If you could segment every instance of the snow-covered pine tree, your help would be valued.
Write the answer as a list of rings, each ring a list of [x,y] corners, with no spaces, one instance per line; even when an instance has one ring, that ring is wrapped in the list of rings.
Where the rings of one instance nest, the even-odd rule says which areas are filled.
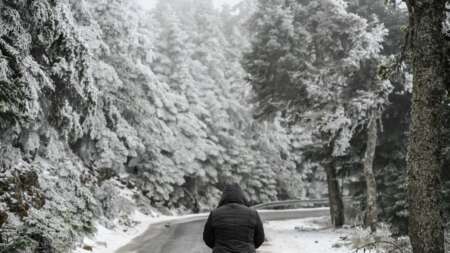
[[[360,69],[361,62],[378,56],[385,31],[381,25],[371,25],[364,19],[347,11],[345,2],[341,1],[306,2],[300,1],[267,1],[261,0],[252,21],[255,37],[252,42],[252,49],[245,55],[244,65],[249,74],[249,79],[256,94],[258,110],[257,115],[264,117],[278,111],[286,112],[293,121],[305,123],[314,122],[325,145],[330,145],[329,160],[344,155],[349,146],[350,139],[355,128],[354,121],[347,109],[349,100],[361,98],[359,93],[350,98],[346,92],[350,80],[347,78]],[[339,198],[340,194],[336,182],[336,174],[334,166],[329,166],[328,174],[330,195],[337,197],[333,201],[332,210],[338,212],[334,221],[337,226],[341,225],[343,217]]]
[[[381,1],[361,1],[349,3],[349,9],[371,22],[382,22],[389,32],[382,43],[383,47],[380,53],[382,57],[364,63],[364,67],[353,78],[354,87],[360,87],[363,83],[366,89],[374,91],[380,79],[388,79],[392,85],[392,90],[390,94],[383,92],[378,93],[378,105],[381,113],[378,126],[378,142],[374,158],[373,169],[377,177],[377,185],[379,212],[380,219],[387,219],[399,230],[404,231],[405,226],[401,224],[404,219],[405,212],[401,208],[404,204],[405,185],[399,182],[405,182],[404,174],[405,166],[404,159],[406,155],[405,150],[406,143],[402,141],[407,138],[406,133],[409,123],[408,110],[410,95],[410,84],[408,80],[409,73],[405,64],[401,62],[397,71],[393,69],[386,73],[391,67],[392,62],[399,61],[402,56],[399,50],[403,45],[403,34],[400,29],[407,21],[405,10],[401,8],[396,9],[380,0]],[[356,135],[352,141],[356,145],[352,145],[353,155],[357,159],[352,159],[356,164],[348,167],[347,174],[352,174],[353,180],[349,180],[355,187],[351,187],[350,194],[363,193],[361,197],[363,210],[366,210],[365,196],[366,190],[359,188],[363,185],[358,176],[362,171],[360,166],[364,152],[365,146],[360,144],[365,143],[363,135],[367,135],[367,130],[363,128],[361,133]],[[394,129],[390,121],[394,118],[400,122],[403,130]],[[394,195],[392,187],[399,187]],[[392,149],[393,145],[399,148]]]
[[[8,83],[21,82],[10,95],[20,95],[12,101],[8,98],[8,110],[19,109],[28,120],[15,122],[2,129],[0,136],[0,207],[3,218],[1,228],[12,227],[14,232],[9,239],[13,249],[19,252],[30,251],[38,248],[50,252],[56,251],[63,252],[69,250],[73,242],[81,234],[95,230],[92,220],[98,213],[97,204],[90,189],[95,189],[95,179],[79,158],[72,152],[72,148],[83,136],[82,126],[95,108],[97,90],[92,80],[91,57],[79,34],[70,9],[66,3],[43,1],[16,2],[5,1],[0,4],[1,31],[0,48],[1,53],[0,78]],[[26,97],[16,90],[22,88]],[[2,239],[8,234],[1,232]]]

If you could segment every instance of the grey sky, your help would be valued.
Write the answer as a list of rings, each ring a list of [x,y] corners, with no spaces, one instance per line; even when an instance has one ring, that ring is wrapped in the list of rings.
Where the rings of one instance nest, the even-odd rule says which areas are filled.
[[[227,4],[232,5],[239,2],[241,0],[213,0],[213,1],[217,7],[219,7],[223,5],[223,4]],[[156,1],[157,0],[137,0],[143,7],[147,9],[151,9],[154,5]]]

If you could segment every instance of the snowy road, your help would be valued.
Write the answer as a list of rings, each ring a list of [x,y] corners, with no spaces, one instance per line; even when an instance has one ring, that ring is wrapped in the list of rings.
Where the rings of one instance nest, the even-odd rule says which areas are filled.
[[[202,236],[202,232],[205,218],[192,218],[185,220],[180,220],[171,222],[152,225],[146,232],[115,252],[118,253],[183,253],[187,252],[192,253],[211,253],[210,249],[203,245]],[[282,220],[288,220],[306,218],[328,216],[329,212],[328,208],[319,208],[317,209],[285,210],[283,211],[261,211],[260,214],[263,220],[267,221]],[[263,252],[268,252],[264,250]]]

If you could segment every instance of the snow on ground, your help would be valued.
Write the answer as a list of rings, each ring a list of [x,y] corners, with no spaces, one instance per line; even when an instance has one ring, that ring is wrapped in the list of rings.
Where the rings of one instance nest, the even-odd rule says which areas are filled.
[[[336,230],[332,229],[328,217],[278,221],[269,221],[264,224],[268,240],[257,253],[351,253],[351,249],[344,247],[336,247],[335,244],[340,241],[340,237],[348,237],[352,230]],[[75,253],[110,253],[115,251],[146,231],[151,224],[179,220],[181,219],[186,220],[205,217],[209,214],[198,214],[178,216],[149,215],[145,215],[140,212],[136,211],[131,218],[137,225],[133,227],[122,226],[118,225],[115,229],[109,229],[102,225],[97,224],[97,232],[93,238],[85,238],[82,245],[73,252]],[[88,246],[93,249],[82,249],[83,246]]]
[[[130,242],[131,240],[145,232],[151,224],[156,224],[156,223],[172,221],[180,219],[184,219],[206,217],[207,214],[196,214],[180,216],[167,216],[155,214],[150,215],[146,215],[138,211],[137,210],[131,218],[137,225],[133,227],[123,226],[118,225],[115,229],[109,229],[102,225],[97,223],[96,225],[97,231],[93,238],[84,238],[82,245],[76,249],[73,253],[108,253],[115,252],[116,250]],[[87,250],[82,248],[88,246]]]
[[[281,213],[286,212],[288,213],[294,211],[320,211],[329,210],[329,207],[321,207],[317,208],[303,208],[287,209],[283,209],[275,210],[267,209],[257,210],[259,214],[260,213]]]
[[[341,229],[339,230],[332,229],[328,217],[324,217],[322,218],[311,218],[294,220],[278,221],[270,221],[264,224],[268,241],[260,249],[257,253],[352,253],[351,249],[344,247],[340,247],[335,243],[339,242],[341,237],[349,236],[350,231]]]

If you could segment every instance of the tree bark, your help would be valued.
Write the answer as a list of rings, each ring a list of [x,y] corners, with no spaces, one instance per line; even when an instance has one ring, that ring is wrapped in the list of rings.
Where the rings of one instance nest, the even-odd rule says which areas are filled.
[[[444,48],[445,44],[441,26],[445,16],[445,0],[408,0],[407,4],[410,15],[410,24],[412,44],[413,70],[414,80],[410,135],[408,157],[408,181],[409,223],[409,234],[414,253],[444,253],[444,234],[441,213],[440,201],[441,185],[440,177],[441,165],[441,119],[444,99],[446,95],[445,85],[446,77]]]
[[[201,208],[198,200],[198,189],[197,178],[194,176],[190,176],[185,178],[186,181],[185,186],[183,189],[186,194],[191,200],[192,201],[191,205],[191,209],[193,212],[194,213],[199,213]]]
[[[337,228],[342,227],[345,221],[344,214],[344,210],[342,198],[340,191],[335,164],[333,158],[330,159],[332,160],[325,165],[328,187],[328,191],[330,210],[331,220],[333,225]]]
[[[373,233],[376,231],[376,226],[378,218],[377,197],[377,188],[375,175],[373,169],[373,165],[378,135],[377,134],[377,127],[378,113],[373,113],[370,119],[367,130],[367,142],[364,159],[363,165],[365,181],[366,182],[367,206],[366,225],[368,225]]]

